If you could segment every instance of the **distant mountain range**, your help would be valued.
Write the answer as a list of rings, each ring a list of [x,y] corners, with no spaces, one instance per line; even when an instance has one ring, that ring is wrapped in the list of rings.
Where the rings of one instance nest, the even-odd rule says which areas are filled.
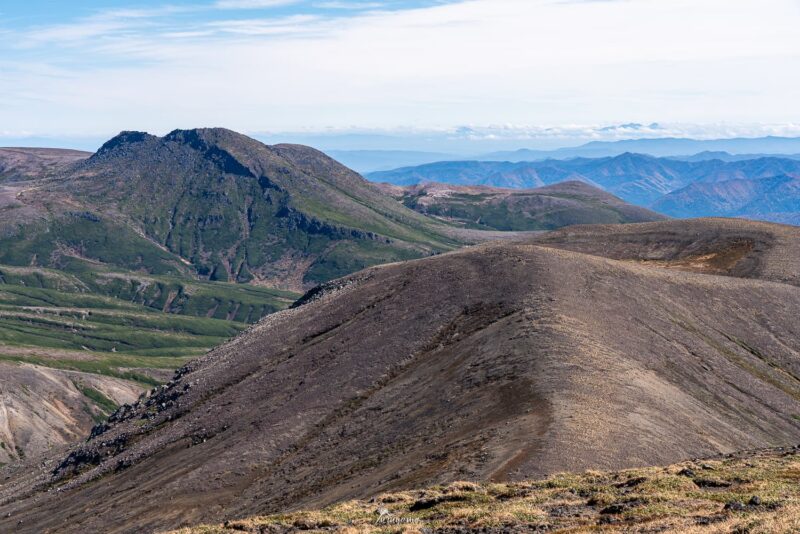
[[[526,149],[490,153],[477,158],[483,160],[532,161],[551,158],[556,159],[563,159],[579,157],[594,158],[615,156],[627,152],[632,152],[662,157],[693,155],[704,152],[725,152],[731,154],[757,154],[796,155],[800,154],[800,138],[774,137],[763,137],[759,138],[741,138],[704,140],[677,138],[635,139],[615,141],[594,141],[575,147],[569,147],[552,150],[534,150]]]
[[[614,157],[628,152],[644,154],[660,157],[668,157],[685,161],[702,161],[714,159],[733,161],[771,157],[800,159],[800,138],[764,137],[708,140],[699,140],[679,138],[634,139],[615,141],[594,141],[577,146],[552,149],[523,149],[488,152],[471,152],[457,151],[447,152],[432,150],[426,151],[379,149],[350,150],[339,148],[325,151],[330,155],[358,172],[368,173],[443,161],[473,160],[478,161],[541,161],[549,159],[559,159]]]
[[[792,181],[800,176],[800,160],[771,157],[744,160],[724,161],[717,159],[690,161],[626,153],[615,157],[520,162],[449,161],[368,174],[369,179],[403,186],[429,182],[440,182],[459,185],[479,185],[516,188],[540,187],[568,180],[580,180],[597,186],[629,202],[654,209],[667,215],[680,217],[717,216],[739,216],[784,222],[793,221],[793,214],[800,209],[800,195]]]
[[[691,155],[673,156],[669,158],[684,161],[693,162],[715,160],[730,162],[750,160],[764,158],[779,158],[800,160],[800,154],[733,154],[723,151],[706,151]]]

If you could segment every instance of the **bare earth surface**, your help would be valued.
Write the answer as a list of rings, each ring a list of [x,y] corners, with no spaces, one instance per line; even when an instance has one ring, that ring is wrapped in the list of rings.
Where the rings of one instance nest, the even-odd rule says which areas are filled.
[[[0,180],[7,179],[22,179],[39,178],[64,168],[68,165],[88,158],[92,153],[75,150],[42,148],[0,148]]]
[[[568,230],[515,242],[491,243],[427,259],[372,268],[328,284],[327,289],[309,294],[302,306],[266,317],[261,323],[181,370],[173,381],[144,400],[120,410],[84,444],[68,455],[33,466],[7,468],[0,479],[0,532],[145,532],[309,507],[460,480],[512,483],[559,472],[661,465],[743,449],[797,444],[800,438],[800,292],[797,260],[800,236],[783,226],[723,220],[701,220]]]
[[[36,457],[55,447],[60,447],[77,442],[102,414],[79,388],[91,388],[118,405],[135,401],[143,389],[130,381],[81,372],[53,369],[34,365],[0,362],[0,421],[4,424],[0,429],[0,463],[6,463],[23,454]]]
[[[542,235],[536,242],[543,245],[616,259],[692,271],[768,280],[800,286],[800,231],[795,227],[735,219],[698,219],[629,225],[607,225],[575,226]]]

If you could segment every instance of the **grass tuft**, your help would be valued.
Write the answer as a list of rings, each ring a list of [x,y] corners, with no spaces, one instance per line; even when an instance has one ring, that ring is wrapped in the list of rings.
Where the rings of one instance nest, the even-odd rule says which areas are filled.
[[[787,450],[759,451],[701,463],[689,462],[665,468],[642,468],[613,473],[558,474],[541,481],[500,484],[481,484],[461,482],[425,489],[382,494],[369,501],[349,501],[320,510],[296,512],[243,519],[220,525],[206,525],[174,531],[180,534],[289,531],[383,533],[396,532],[471,531],[626,532],[701,533],[742,532],[765,534],[796,534],[800,528],[800,447]],[[702,479],[712,477],[716,480],[731,481],[728,487],[703,485]],[[733,508],[729,503],[742,503]]]

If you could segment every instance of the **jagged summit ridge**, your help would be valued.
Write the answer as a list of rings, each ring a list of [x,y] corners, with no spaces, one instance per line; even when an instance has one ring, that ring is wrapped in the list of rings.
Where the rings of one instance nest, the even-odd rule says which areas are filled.
[[[128,146],[134,144],[143,143],[149,141],[154,141],[159,138],[146,132],[136,131],[123,131],[104,143],[92,157],[102,157],[107,156],[114,151]]]

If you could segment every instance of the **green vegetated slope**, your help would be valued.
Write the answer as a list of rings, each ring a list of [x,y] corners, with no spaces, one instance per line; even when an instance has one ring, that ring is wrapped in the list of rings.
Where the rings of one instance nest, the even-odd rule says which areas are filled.
[[[144,390],[167,381],[176,368],[236,335],[265,315],[287,307],[299,295],[256,286],[196,280],[187,277],[147,275],[110,269],[71,258],[61,271],[34,267],[0,266],[0,400],[9,407],[7,428],[1,431],[0,463],[37,455],[53,447],[71,443],[86,437],[93,425],[113,412],[119,404],[132,401]]]
[[[158,373],[148,375],[148,369],[174,369],[189,357],[201,354],[241,331],[265,315],[287,307],[298,295],[265,288],[109,271],[90,271],[74,274],[43,269],[0,266],[0,358],[64,369],[72,369],[128,378],[145,383],[157,383]],[[85,353],[80,358],[65,356],[58,351],[76,351]],[[140,373],[132,374],[125,369],[140,369]]]
[[[15,225],[8,224],[5,234],[0,237],[0,264],[22,266],[38,266],[67,271],[86,271],[99,264],[134,270],[138,269],[154,274],[190,275],[192,270],[180,261],[178,257],[137,234],[132,228],[87,210],[73,211],[58,206],[48,213],[46,217],[28,223],[22,222]]]
[[[425,214],[463,225],[467,228],[484,230],[521,231],[550,230],[577,224],[607,224],[641,222],[663,220],[667,218],[647,209],[631,205],[612,195],[583,182],[571,181],[535,189],[517,190],[476,186],[457,186],[433,183],[404,187],[383,186],[384,190],[397,198],[410,208]]]
[[[62,270],[0,265],[0,283],[23,288],[29,291],[39,290],[56,290],[56,292],[42,291],[40,295],[29,297],[35,301],[39,298],[48,303],[70,306],[75,302],[89,299],[93,296],[111,297],[123,302],[136,304],[158,311],[174,314],[223,319],[251,324],[266,315],[286,307],[298,297],[297,293],[253,285],[213,282],[174,275],[159,276],[112,269],[72,258],[62,264]]]
[[[135,132],[124,133],[105,144],[93,157],[72,167],[61,179],[49,182],[43,189],[53,196],[71,195],[87,206],[86,212],[62,211],[59,215],[59,230],[43,235],[41,229],[19,232],[12,263],[28,265],[32,261],[41,266],[59,266],[50,258],[69,252],[130,269],[144,269],[153,274],[192,272],[208,280],[247,282],[257,279],[277,286],[299,290],[373,264],[419,257],[454,248],[460,243],[447,236],[447,226],[399,205],[353,172],[312,148],[290,145],[269,146],[226,129],[176,131],[163,138]],[[119,224],[128,227],[120,231],[125,247],[106,247],[102,236],[107,236],[109,227]],[[94,237],[74,239],[75,235]]]

